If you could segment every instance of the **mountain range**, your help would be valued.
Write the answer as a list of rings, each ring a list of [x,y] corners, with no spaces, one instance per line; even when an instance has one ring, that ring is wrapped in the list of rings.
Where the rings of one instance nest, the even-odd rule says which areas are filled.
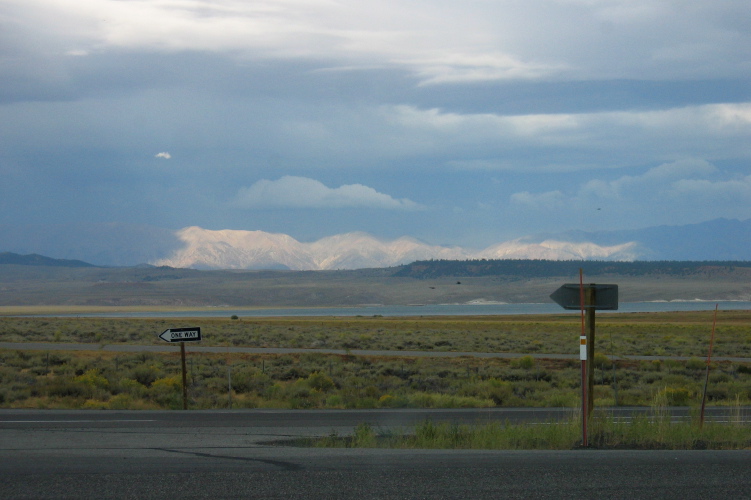
[[[631,261],[636,260],[751,260],[751,219],[745,221],[719,219],[692,225],[652,227],[638,230],[618,231],[553,233],[521,238],[496,244],[483,249],[433,245],[408,237],[385,241],[363,232],[356,232],[326,237],[313,242],[301,242],[286,234],[239,230],[212,230],[191,226],[176,231],[148,226],[117,224],[86,225],[33,228],[6,225],[0,227],[0,251],[41,254],[56,258],[83,260],[97,265],[128,266],[144,263],[160,266],[185,267],[200,269],[276,269],[309,270],[372,268],[396,266],[419,260],[518,259]]]
[[[188,227],[177,232],[177,237],[186,244],[169,257],[155,261],[155,265],[175,267],[187,267],[199,269],[269,269],[316,270],[390,267],[419,260],[438,259],[455,260],[478,259],[517,259],[522,258],[564,260],[580,260],[593,258],[616,260],[633,260],[638,256],[634,251],[636,245],[630,242],[606,247],[590,243],[575,243],[552,240],[545,240],[539,243],[516,240],[494,245],[478,252],[459,247],[449,247],[429,245],[412,238],[404,237],[389,241],[380,240],[366,233],[358,232],[338,235],[321,239],[311,243],[302,243],[287,235],[253,231],[224,230],[214,231],[196,227]]]

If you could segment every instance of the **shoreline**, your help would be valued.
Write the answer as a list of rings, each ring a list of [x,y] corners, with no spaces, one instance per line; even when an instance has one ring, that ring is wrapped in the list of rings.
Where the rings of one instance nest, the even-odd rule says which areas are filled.
[[[269,317],[407,317],[494,316],[541,316],[578,314],[578,311],[566,311],[551,303],[518,303],[486,304],[471,303],[465,304],[379,305],[325,306],[310,307],[306,306],[247,307],[227,306],[115,306],[49,305],[0,306],[0,317],[88,317],[137,318],[184,317],[221,318],[235,316],[242,319]],[[729,300],[716,301],[700,300],[672,300],[666,301],[621,302],[619,310],[603,311],[599,314],[670,313],[702,312],[713,309],[712,304],[720,304],[720,311],[751,311],[751,301]],[[670,309],[674,305],[685,306],[679,309]]]

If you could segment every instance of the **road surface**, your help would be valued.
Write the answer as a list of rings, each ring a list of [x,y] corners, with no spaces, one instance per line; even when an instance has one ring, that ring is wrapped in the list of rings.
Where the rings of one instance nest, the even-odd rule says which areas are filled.
[[[485,410],[421,410],[303,411],[273,410],[219,411],[70,411],[0,410],[0,498],[343,498],[371,499],[376,498],[557,498],[677,498],[747,498],[751,489],[751,451],[714,452],[620,451],[583,450],[559,452],[516,451],[320,449],[273,445],[268,442],[297,437],[349,432],[358,423],[365,421],[377,426],[406,426],[427,418],[465,422],[501,419],[544,420],[564,415],[564,409],[493,409]]]

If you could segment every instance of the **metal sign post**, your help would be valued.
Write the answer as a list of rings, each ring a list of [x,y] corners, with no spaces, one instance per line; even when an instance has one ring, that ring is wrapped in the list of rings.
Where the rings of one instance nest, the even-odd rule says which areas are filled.
[[[581,315],[580,355],[582,374],[582,446],[588,446],[587,423],[594,409],[594,371],[595,337],[595,313],[596,309],[607,310],[618,310],[618,285],[610,284],[583,284],[583,272],[580,268],[579,284],[564,284],[549,296],[564,309],[581,310]]]
[[[191,328],[181,328],[167,329],[158,336],[163,340],[172,343],[179,342],[181,350],[182,385],[183,409],[187,411],[187,377],[186,362],[185,341],[198,341],[202,340],[200,327],[193,327]]]

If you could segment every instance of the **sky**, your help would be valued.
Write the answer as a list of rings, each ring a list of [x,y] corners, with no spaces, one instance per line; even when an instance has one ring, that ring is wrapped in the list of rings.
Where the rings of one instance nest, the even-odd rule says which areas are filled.
[[[571,230],[598,231],[696,223],[722,217],[743,220],[751,218],[751,18],[747,0],[400,0],[0,0],[0,225],[125,223],[175,229],[192,226],[287,233],[302,242],[358,230],[386,239],[408,235],[432,244],[482,247],[522,236]]]

